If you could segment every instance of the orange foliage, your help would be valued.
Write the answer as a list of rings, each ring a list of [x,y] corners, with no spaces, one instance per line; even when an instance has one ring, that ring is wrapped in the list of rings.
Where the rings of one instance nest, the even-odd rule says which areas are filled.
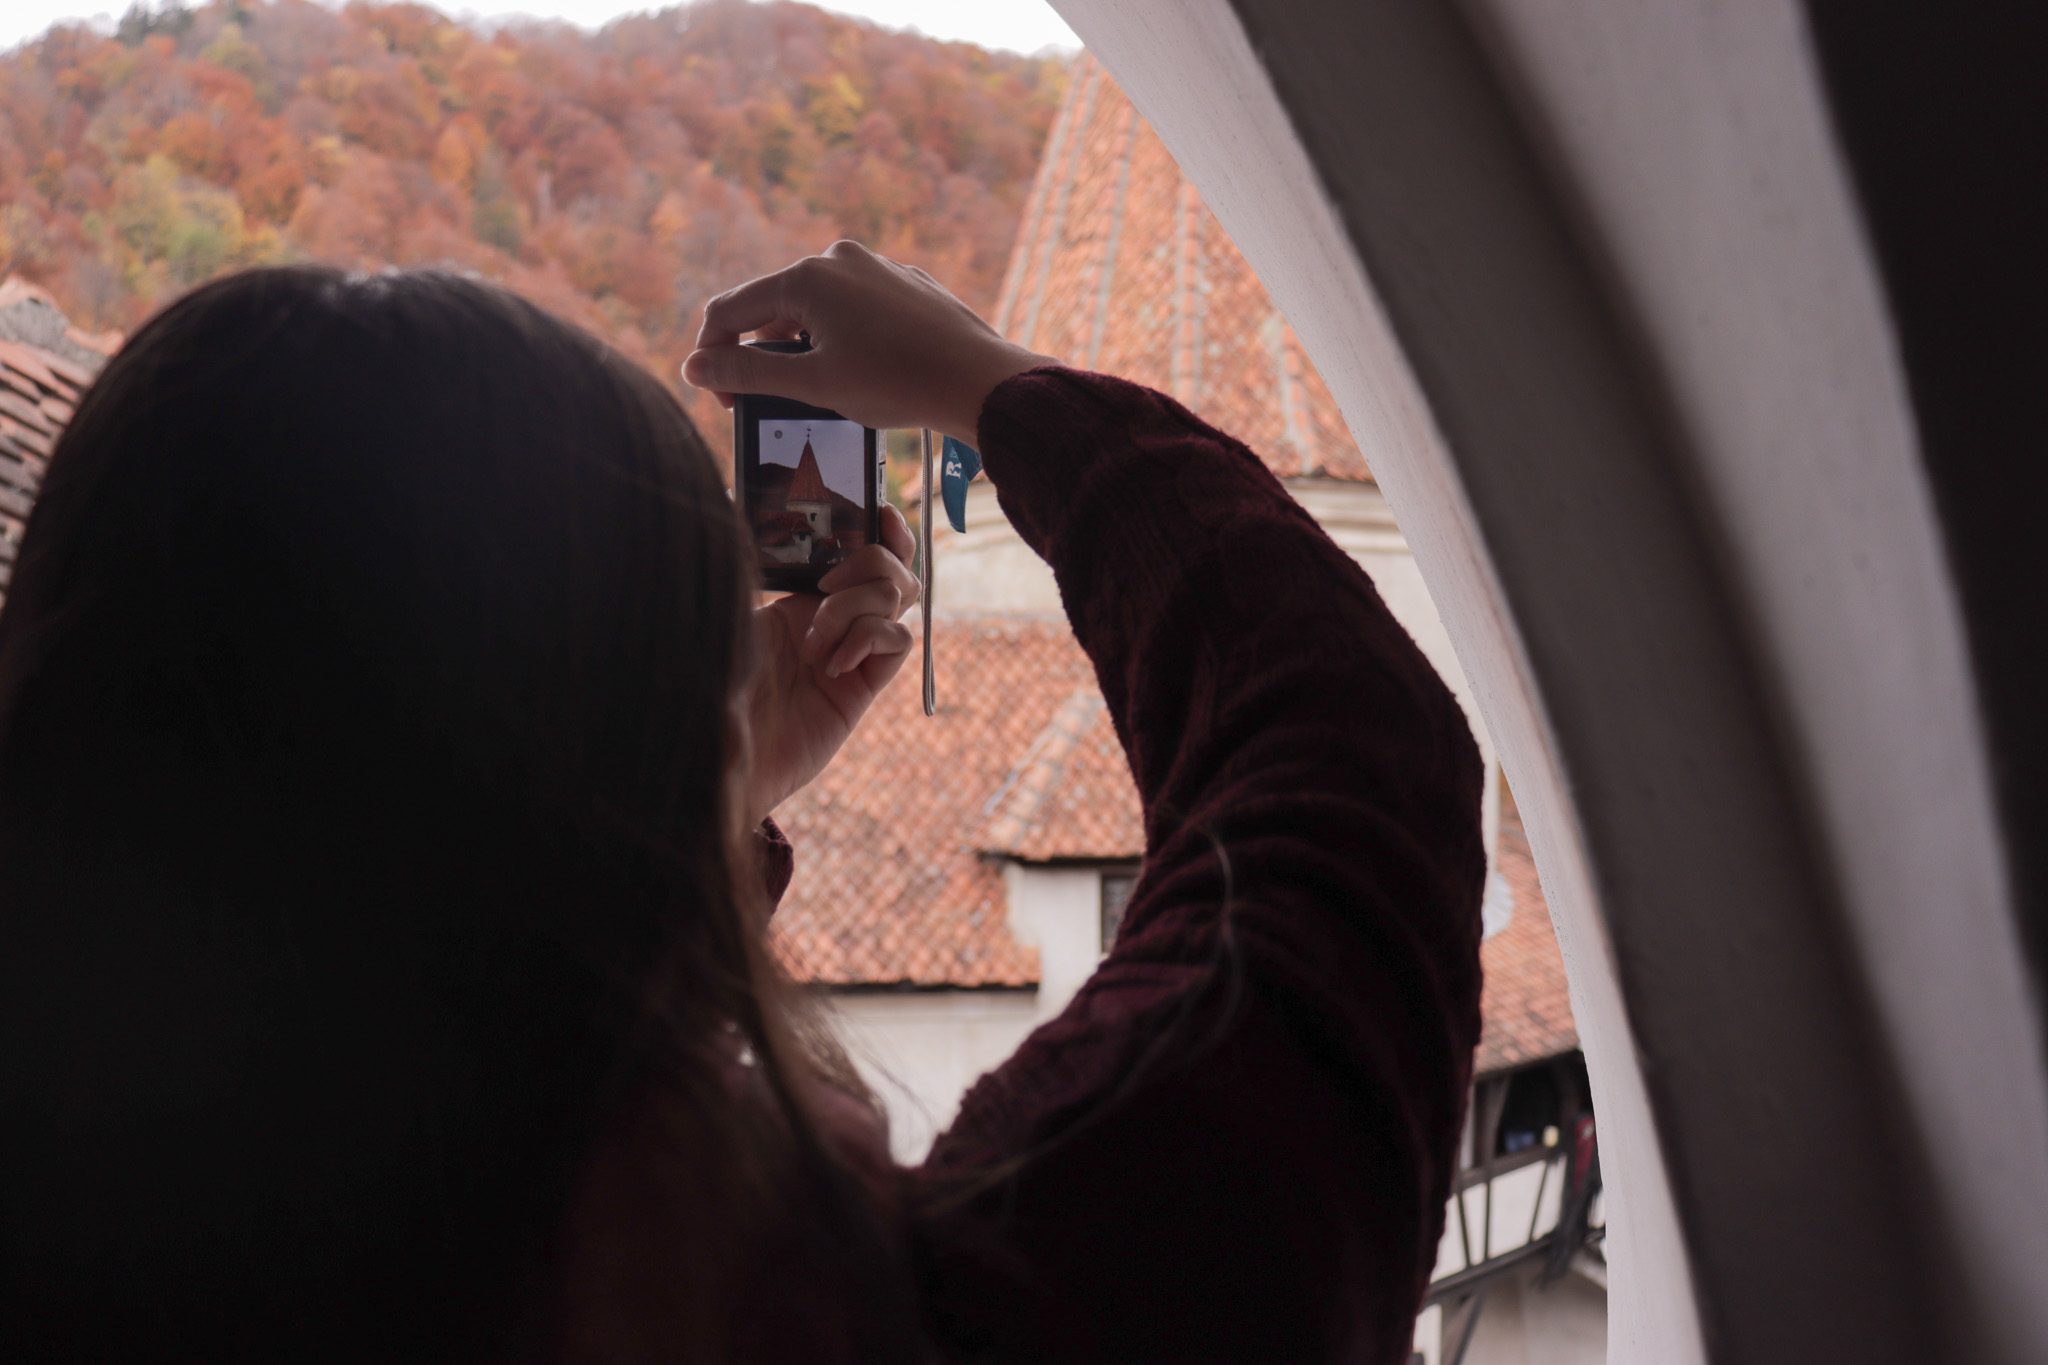
[[[512,26],[486,36],[421,5],[352,3],[339,12],[307,0],[217,0],[172,23],[159,20],[119,39],[64,25],[0,59],[0,275],[16,271],[49,289],[82,327],[130,329],[174,294],[219,271],[272,260],[321,259],[359,268],[443,262],[499,280],[599,332],[672,379],[708,295],[846,235],[923,266],[978,307],[991,306],[1064,74],[1062,64],[893,33],[800,4],[710,0],[620,20],[593,35],[560,25]]]

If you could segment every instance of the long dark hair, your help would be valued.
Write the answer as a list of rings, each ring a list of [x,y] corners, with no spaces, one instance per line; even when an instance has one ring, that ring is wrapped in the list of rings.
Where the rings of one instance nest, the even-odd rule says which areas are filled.
[[[717,465],[671,393],[604,345],[502,292],[446,273],[251,272],[201,288],[145,326],[92,387],[54,452],[0,623],[0,1356],[78,1359],[200,1354],[210,1358],[887,1357],[910,1352],[912,1312],[884,1218],[811,1116],[806,1094],[855,1091],[841,1058],[799,1036],[764,944],[758,873],[733,799],[734,701],[751,663],[749,558]],[[807,1310],[749,1323],[783,1280],[806,1286]]]

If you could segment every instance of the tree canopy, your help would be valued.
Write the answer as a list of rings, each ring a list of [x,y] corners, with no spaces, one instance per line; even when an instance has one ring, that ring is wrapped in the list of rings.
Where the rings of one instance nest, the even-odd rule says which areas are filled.
[[[979,308],[991,305],[1065,73],[1059,58],[1009,55],[892,31],[795,3],[708,0],[617,21],[594,34],[556,23],[473,28],[419,5],[353,3],[337,11],[306,0],[220,0],[192,10],[173,4],[132,8],[112,37],[65,25],[0,56],[0,267],[47,287],[81,327],[127,329],[187,288],[234,267],[310,258],[363,268],[444,262],[494,279],[595,330],[672,381],[709,295],[847,235],[926,269]]]

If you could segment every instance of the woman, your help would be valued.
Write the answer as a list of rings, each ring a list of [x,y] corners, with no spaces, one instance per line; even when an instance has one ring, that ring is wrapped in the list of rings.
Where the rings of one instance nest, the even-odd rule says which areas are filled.
[[[908,654],[909,544],[900,518],[807,596],[752,608],[750,557],[715,461],[669,394],[598,343],[491,289],[444,275],[261,271],[206,287],[160,315],[107,367],[54,454],[0,625],[0,1346],[6,1359],[1062,1360],[1400,1360],[1435,1249],[1477,1022],[1478,759],[1456,706],[1364,580],[1249,454],[1156,393],[1054,367],[1000,338],[926,277],[845,244],[714,300],[685,376],[703,388],[788,395],[878,426],[930,426],[978,444],[1010,518],[1054,567],[1145,796],[1149,854],[1115,951],[1069,1009],[974,1090],[923,1169],[892,1167],[872,1100],[773,966],[764,931],[791,857],[767,815],[822,768]],[[813,352],[771,357],[736,343],[804,329]]]

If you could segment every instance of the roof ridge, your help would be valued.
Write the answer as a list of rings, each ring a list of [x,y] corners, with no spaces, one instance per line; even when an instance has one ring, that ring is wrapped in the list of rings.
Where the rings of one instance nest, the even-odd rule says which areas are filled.
[[[1052,258],[1063,240],[1068,205],[1074,184],[1073,167],[1080,157],[1096,95],[1106,72],[1084,48],[1074,79],[1079,79],[1079,68],[1085,65],[1088,83],[1078,105],[1078,115],[1068,136],[1064,169],[1055,171],[1056,185],[1050,191],[1054,196],[1050,221],[1043,226],[1044,252],[1035,290],[1018,339],[1020,345],[1031,348],[1046,294]],[[1032,250],[1036,244],[1018,243],[1021,249]],[[1053,149],[1047,148],[1048,158]]]
[[[1031,830],[1046,799],[1057,786],[1070,756],[1106,708],[1106,702],[1097,689],[1086,687],[1076,689],[1059,707],[984,807],[984,812],[996,812],[983,829],[976,846],[989,852],[1014,851]]]
[[[1263,283],[1207,207],[1165,144],[1099,60],[1084,51],[1071,67],[1059,114],[1045,145],[992,317],[1003,336],[1064,363],[1108,373],[1169,392],[1205,420],[1245,441],[1276,474],[1370,484],[1372,472],[1334,397]]]
[[[995,313],[994,324],[997,331],[1007,334],[1031,256],[1031,244],[1037,240],[1053,174],[1054,156],[1052,150],[1061,145],[1080,94],[1079,74],[1087,59],[1085,50],[1070,67],[1057,114],[1048,135],[1020,223]]]
[[[1107,329],[1113,281],[1116,275],[1117,257],[1129,195],[1129,186],[1142,123],[1134,103],[1129,109],[1122,151],[1119,156],[1117,187],[1111,206],[1112,217],[1104,242],[1099,266],[1093,322],[1083,368],[1094,370],[1097,366]]]

